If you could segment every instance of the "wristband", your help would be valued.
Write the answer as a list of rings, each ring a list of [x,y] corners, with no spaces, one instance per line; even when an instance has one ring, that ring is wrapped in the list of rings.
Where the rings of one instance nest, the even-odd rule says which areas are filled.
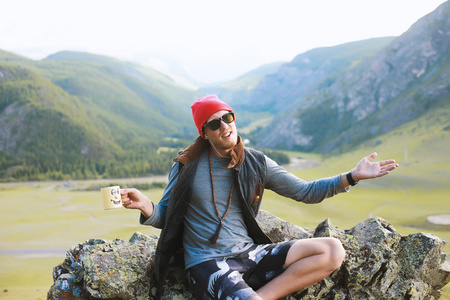
[[[355,182],[351,174],[351,172],[350,172],[346,174],[346,177],[348,181],[351,186],[354,186],[358,183],[356,182]]]

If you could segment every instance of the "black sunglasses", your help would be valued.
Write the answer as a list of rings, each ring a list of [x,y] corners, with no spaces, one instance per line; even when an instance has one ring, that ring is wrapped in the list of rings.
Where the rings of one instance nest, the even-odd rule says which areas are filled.
[[[235,117],[234,112],[230,112],[225,114],[221,117],[216,119],[214,119],[209,122],[205,123],[205,126],[204,124],[203,128],[207,126],[213,131],[214,131],[220,128],[221,126],[221,121],[222,121],[228,124],[233,122],[235,119]]]

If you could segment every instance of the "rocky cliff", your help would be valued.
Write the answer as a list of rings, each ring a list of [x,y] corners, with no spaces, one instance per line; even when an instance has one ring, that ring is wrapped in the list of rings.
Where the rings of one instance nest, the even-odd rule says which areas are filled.
[[[371,218],[348,230],[342,230],[332,225],[329,219],[322,221],[312,233],[261,210],[258,219],[266,234],[274,241],[280,241],[318,237],[334,237],[341,240],[346,250],[346,258],[342,266],[328,277],[317,283],[285,298],[292,299],[440,299],[440,289],[450,281],[450,265],[442,251],[446,241],[427,233],[416,233],[405,236],[400,235],[388,222],[380,218]],[[48,293],[48,299],[194,299],[190,291],[182,266],[174,259],[164,281],[157,283],[153,278],[153,259],[158,237],[150,237],[140,233],[135,233],[130,240],[117,239],[113,241],[94,239],[78,244],[68,251],[65,260],[59,265],[55,267],[53,272],[54,282]]]
[[[355,145],[367,139],[388,132],[409,121],[414,120],[433,108],[447,106],[450,93],[450,11],[450,1],[447,1],[431,13],[418,20],[410,29],[381,49],[372,57],[351,56],[341,65],[337,64],[336,68],[327,68],[327,63],[334,62],[329,58],[321,57],[322,63],[316,67],[311,54],[306,53],[279,70],[277,74],[271,76],[279,79],[276,94],[269,93],[269,89],[263,90],[267,95],[261,95],[259,101],[268,97],[278,98],[282,101],[290,101],[289,111],[282,115],[276,116],[271,125],[257,134],[257,147],[281,147],[287,149],[314,150],[325,153],[344,145]],[[332,47],[328,51],[338,52],[342,48]],[[308,65],[311,71],[304,74],[299,72],[306,69]],[[298,87],[292,88],[291,81]],[[347,46],[357,47],[357,44]]]

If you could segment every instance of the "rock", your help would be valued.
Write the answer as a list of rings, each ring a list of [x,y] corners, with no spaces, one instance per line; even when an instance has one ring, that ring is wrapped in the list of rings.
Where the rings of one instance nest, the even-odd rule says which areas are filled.
[[[303,239],[312,237],[312,234],[305,229],[283,220],[265,211],[261,210],[257,216],[257,220],[261,228],[264,232],[272,241],[277,242],[282,242],[294,239]]]
[[[257,218],[265,233],[276,242],[297,239],[320,237],[334,237],[341,240],[346,250],[346,257],[342,266],[325,279],[283,299],[440,299],[440,291],[450,280],[450,264],[445,260],[446,256],[443,252],[445,241],[431,234],[425,233],[416,233],[405,236],[400,235],[388,222],[380,218],[371,218],[348,230],[342,230],[332,225],[329,218],[322,222],[311,232],[280,219],[262,210]],[[173,259],[165,279],[157,284],[153,277],[153,259],[158,237],[150,237],[136,232],[129,241],[118,239],[111,241],[92,239],[76,246],[69,250],[65,260],[55,268],[53,273],[54,283],[48,293],[48,299],[191,299],[195,299],[190,290],[181,261]]]
[[[153,258],[158,238],[146,236],[140,233],[135,233],[128,241],[117,239],[111,242],[99,239],[93,239],[72,248],[67,254],[63,263],[55,267],[53,273],[54,283],[48,294],[48,299],[149,299],[150,288],[155,286],[151,275],[153,271]]]
[[[380,218],[371,218],[361,223],[349,230],[342,231],[332,225],[328,219],[317,226],[313,237],[322,237],[331,236],[341,240],[346,250],[346,258],[342,266],[327,278],[293,295],[294,299],[309,299],[316,297],[322,299],[439,299],[441,288],[450,281],[450,266],[445,260],[445,254],[443,254],[444,241],[430,234],[422,233],[411,234],[405,237],[401,236],[389,223]]]

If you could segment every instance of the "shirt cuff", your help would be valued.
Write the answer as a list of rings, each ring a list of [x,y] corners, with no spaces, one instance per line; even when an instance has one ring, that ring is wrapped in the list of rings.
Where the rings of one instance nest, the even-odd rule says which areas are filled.
[[[151,216],[147,218],[141,213],[140,218],[140,224],[143,225],[147,225],[157,227],[161,220],[161,214],[159,206],[152,203],[153,207],[153,211]]]
[[[339,175],[337,175],[335,176],[338,183],[338,193],[345,192],[349,192],[350,188],[350,186],[346,188],[344,186],[343,182],[341,180],[341,176]]]

